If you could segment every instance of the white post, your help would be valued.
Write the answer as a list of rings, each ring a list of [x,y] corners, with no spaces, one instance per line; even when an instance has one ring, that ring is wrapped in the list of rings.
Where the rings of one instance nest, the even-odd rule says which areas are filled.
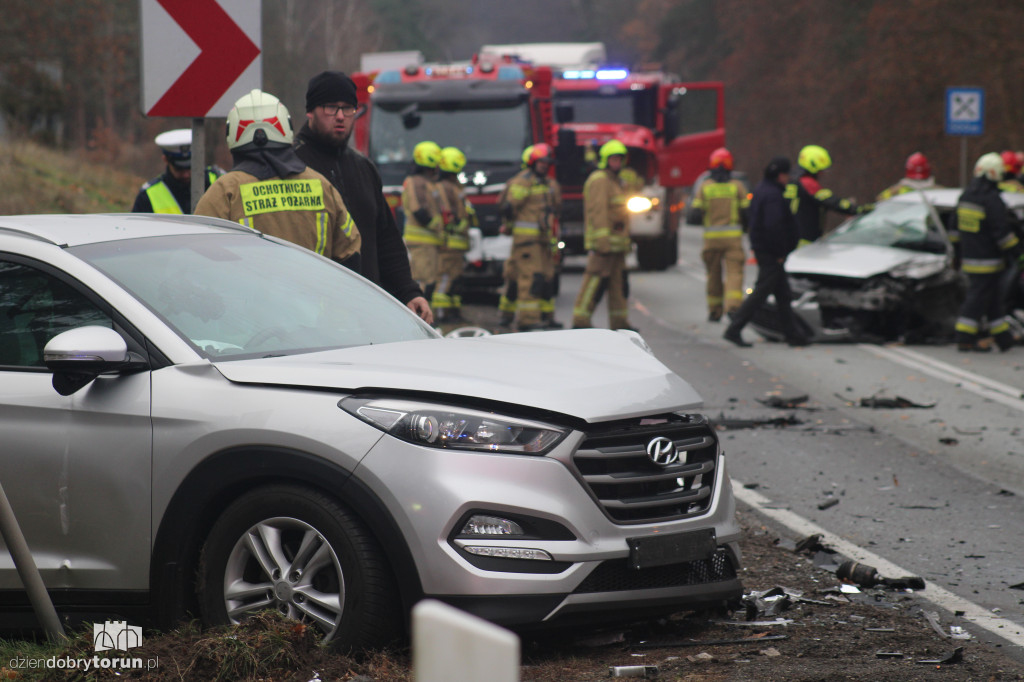
[[[419,682],[519,682],[520,658],[520,641],[517,635],[492,623],[436,600],[422,600],[413,609],[413,679]]]

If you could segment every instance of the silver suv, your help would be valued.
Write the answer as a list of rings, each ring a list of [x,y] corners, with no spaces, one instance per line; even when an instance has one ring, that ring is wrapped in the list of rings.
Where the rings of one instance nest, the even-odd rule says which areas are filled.
[[[734,502],[715,432],[693,409],[701,401],[695,390],[657,360],[636,333],[582,330],[446,339],[373,284],[310,252],[215,218],[126,215],[0,217],[0,478],[59,612],[78,617],[154,618],[164,627],[191,613],[221,624],[269,607],[314,624],[342,648],[373,646],[400,634],[408,610],[419,598],[434,597],[511,627],[666,613],[741,595]],[[29,603],[7,551],[0,551],[0,624],[31,622]]]

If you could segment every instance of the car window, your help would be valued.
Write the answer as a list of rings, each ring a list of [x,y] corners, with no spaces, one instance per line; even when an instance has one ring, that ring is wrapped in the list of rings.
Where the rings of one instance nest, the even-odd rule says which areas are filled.
[[[19,263],[0,260],[0,367],[43,368],[43,349],[48,341],[58,334],[74,328],[90,325],[112,326],[112,321],[82,294],[66,283],[35,268]]]
[[[890,201],[881,203],[872,211],[860,215],[845,222],[825,238],[830,243],[860,244],[895,247],[929,252],[942,253],[945,249],[944,238],[935,225],[927,208],[923,202]]]
[[[69,250],[108,275],[147,306],[205,357],[215,359],[292,354],[325,349],[436,337],[436,333],[392,297],[350,271],[303,249],[245,233],[159,237],[86,245]]]

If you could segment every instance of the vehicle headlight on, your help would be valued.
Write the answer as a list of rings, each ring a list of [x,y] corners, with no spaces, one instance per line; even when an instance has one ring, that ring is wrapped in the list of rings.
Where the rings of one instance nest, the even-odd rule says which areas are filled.
[[[627,209],[632,213],[641,213],[649,211],[656,205],[658,200],[642,196],[633,196],[628,199],[627,204]]]
[[[945,258],[937,257],[935,258],[916,258],[896,266],[890,270],[888,274],[893,278],[924,279],[938,274],[946,268]]]
[[[341,400],[339,406],[351,414],[395,437],[408,442],[429,447],[464,450],[476,450],[496,453],[542,455],[548,452],[568,433],[567,429],[548,424],[495,413],[456,406],[402,399],[349,397]]]

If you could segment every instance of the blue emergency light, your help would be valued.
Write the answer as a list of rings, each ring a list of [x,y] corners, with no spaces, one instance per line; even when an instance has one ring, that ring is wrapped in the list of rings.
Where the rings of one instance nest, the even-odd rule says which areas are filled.
[[[599,80],[621,80],[627,78],[629,74],[628,70],[624,69],[601,69],[596,72],[596,78]]]
[[[596,70],[588,69],[581,69],[567,70],[562,73],[562,79],[587,79],[610,80],[621,80],[626,79],[629,75],[628,69],[615,68],[617,69],[600,69]]]

